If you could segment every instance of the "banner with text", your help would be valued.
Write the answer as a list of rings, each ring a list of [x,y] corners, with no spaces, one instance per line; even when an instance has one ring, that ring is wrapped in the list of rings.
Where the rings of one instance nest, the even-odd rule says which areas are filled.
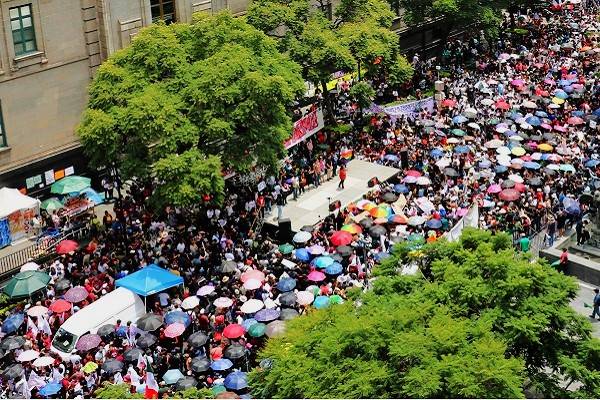
[[[323,114],[321,109],[318,109],[309,113],[294,123],[292,135],[284,144],[285,148],[288,149],[305,140],[323,128],[324,124]]]

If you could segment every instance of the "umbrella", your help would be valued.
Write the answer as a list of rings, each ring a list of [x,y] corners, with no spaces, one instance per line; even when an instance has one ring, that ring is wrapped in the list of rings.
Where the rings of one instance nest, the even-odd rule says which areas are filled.
[[[69,280],[62,278],[63,279],[59,279],[54,285],[55,290],[61,292],[71,287],[71,283]]]
[[[175,322],[167,326],[165,330],[164,331],[165,336],[169,338],[174,338],[180,336],[185,331],[186,327],[185,325],[179,322]]]
[[[339,263],[333,263],[325,268],[325,273],[328,275],[337,275],[341,273],[342,273],[343,269],[342,265]]]
[[[30,271],[34,271],[39,270],[40,267],[37,263],[33,262],[29,262],[20,267],[20,272]]]
[[[24,321],[24,314],[18,313],[20,314],[13,314],[6,318],[2,324],[1,331],[7,334],[9,334],[15,332],[22,325]]]
[[[38,358],[40,353],[38,351],[32,350],[25,350],[27,351],[23,351],[17,358],[17,361],[22,362],[29,362],[34,360]]]
[[[56,247],[56,252],[59,254],[68,254],[68,253],[76,251],[78,249],[79,245],[78,243],[72,240],[62,240]]]
[[[369,235],[375,238],[377,238],[387,233],[387,231],[384,226],[378,225],[376,225],[369,228]]]
[[[504,189],[509,189],[514,188],[515,184],[515,182],[511,180],[506,180],[502,183],[501,188]]]
[[[196,357],[192,359],[191,366],[192,371],[199,373],[207,371],[211,366],[211,362],[205,357]]]
[[[149,332],[150,331],[155,331],[163,325],[163,317],[152,313],[147,313],[137,320],[136,325],[141,330]]]
[[[252,318],[248,318],[248,319],[243,320],[242,325],[247,332],[248,328],[254,324],[258,323],[259,322],[255,320],[257,319]]]
[[[80,337],[76,345],[77,350],[84,352],[89,351],[98,347],[102,340],[102,338],[97,334],[93,334],[89,333],[91,334],[86,334]]]
[[[9,351],[15,350],[20,348],[25,344],[25,340],[23,337],[17,336],[12,336],[14,337],[9,337],[5,339],[0,342],[0,347],[2,350]]]
[[[347,245],[353,242],[353,236],[351,233],[344,231],[336,231],[331,237],[330,239],[331,243],[335,246]]]
[[[2,372],[2,376],[7,380],[17,380],[21,378],[24,374],[24,370],[22,366],[19,364],[13,364],[5,368]]]
[[[17,273],[8,283],[3,290],[11,299],[27,297],[36,292],[45,288],[50,281],[50,276],[46,273],[39,271],[26,271]]]
[[[62,389],[62,384],[60,383],[49,383],[44,386],[38,391],[38,394],[44,397],[47,397],[55,395]]]
[[[423,176],[418,178],[417,177],[416,184],[422,186],[426,186],[431,184],[431,180],[427,177]],[[386,215],[385,217],[389,216],[390,215]]]
[[[144,353],[141,349],[135,348],[131,348],[133,349],[126,350],[123,355],[126,362],[131,363],[137,363],[137,362],[139,358],[140,357],[144,355]]]
[[[264,309],[262,310],[261,310],[255,314],[255,319],[259,322],[267,322],[275,320],[279,318],[280,314],[279,310],[273,309]]]
[[[328,307],[330,304],[330,298],[326,296],[317,296],[314,301],[313,305],[318,309],[322,309]]]
[[[221,358],[221,359],[216,360],[211,363],[210,368],[214,370],[215,371],[221,371],[226,370],[232,367],[233,363],[229,359],[225,358]]]
[[[280,252],[285,255],[287,254],[291,254],[294,249],[294,246],[288,243],[287,243],[280,245],[278,248],[279,252]]]
[[[559,168],[560,171],[566,172],[570,172],[575,173],[575,168],[573,165],[569,164],[561,164]]]
[[[76,303],[80,302],[84,300],[88,297],[89,293],[88,292],[84,287],[80,286],[76,286],[71,288],[63,295],[64,300],[68,301],[71,303]]]
[[[310,272],[307,277],[308,280],[314,282],[319,282],[325,280],[325,274],[319,271],[314,270]]]
[[[235,339],[240,337],[244,335],[244,329],[241,325],[237,324],[231,324],[227,326],[226,326],[224,330],[223,331],[223,336],[230,339]]]
[[[513,189],[505,189],[500,192],[499,196],[502,200],[509,201],[514,201],[520,198],[520,194],[517,190]]]
[[[398,184],[394,185],[394,191],[397,193],[401,193],[405,194],[409,192],[409,190],[407,186],[403,184]]]
[[[198,296],[206,296],[214,292],[215,288],[214,286],[210,285],[205,285],[198,289],[198,290],[196,294]]]
[[[502,190],[501,186],[497,184],[493,184],[487,189],[487,193],[491,193],[493,194],[501,192]]]
[[[281,321],[277,320],[279,321],[274,321],[268,324],[265,331],[265,334],[270,338],[282,335],[285,331],[285,321]]]
[[[194,308],[198,306],[199,304],[199,298],[196,296],[190,296],[186,298],[185,298],[181,304],[181,307],[186,310],[189,310]]]
[[[118,372],[122,372],[124,365],[122,362],[115,359],[107,359],[102,365],[101,370],[107,374],[109,375],[113,375]]]
[[[277,289],[282,292],[286,292],[291,291],[296,287],[296,280],[292,278],[285,278],[280,280],[277,284]]]
[[[330,265],[334,263],[334,259],[328,256],[320,256],[315,259],[312,264],[316,267],[319,268],[325,268]]]
[[[51,193],[58,194],[63,194],[78,193],[85,189],[89,188],[91,185],[91,180],[92,179],[74,175],[70,175],[52,184],[51,189]]]
[[[240,278],[241,282],[245,282],[251,279],[257,280],[261,282],[265,280],[265,274],[261,271],[253,269],[243,273]]]
[[[27,315],[31,316],[32,317],[42,317],[48,314],[49,309],[46,307],[39,305],[37,306],[32,307],[27,311]]]
[[[310,255],[307,250],[306,248],[299,248],[301,249],[296,249],[294,252],[295,257],[300,261],[304,262],[308,262],[310,259]]]
[[[453,117],[452,122],[455,124],[461,124],[468,121],[468,120],[469,119],[462,115],[458,115],[458,116]]]
[[[285,321],[293,319],[299,316],[299,315],[298,311],[292,308],[285,308],[281,310],[280,319],[283,321]]]
[[[301,230],[295,234],[292,240],[296,243],[305,243],[311,239],[312,238],[312,234],[309,232],[303,231]]]
[[[47,211],[50,214],[55,211],[60,209],[64,206],[63,205],[56,197],[52,197],[52,198],[45,200],[41,203],[40,208]]]
[[[457,177],[458,175],[458,171],[456,171],[456,169],[447,167],[449,168],[447,168],[444,169],[444,174],[449,177]]]
[[[145,334],[141,336],[136,340],[136,345],[140,348],[144,349],[148,348],[152,346],[156,343],[157,339],[157,337],[151,334]]]
[[[187,341],[192,347],[197,348],[203,346],[208,342],[209,338],[205,333],[201,332],[196,332],[188,337]]]
[[[324,247],[323,247],[319,245],[312,245],[306,250],[312,255],[318,255],[322,254],[325,250]]]
[[[248,387],[247,374],[244,372],[236,371],[231,373],[225,378],[224,382],[224,386],[229,389],[234,390],[239,390],[244,389]]]
[[[353,235],[359,234],[362,232],[362,228],[360,225],[353,223],[349,224],[347,224],[342,226],[341,231],[344,231],[349,233]]]
[[[177,322],[183,324],[186,328],[190,325],[191,321],[191,319],[190,315],[184,312],[180,311],[174,311],[167,313],[164,317],[164,324],[169,325]]]
[[[465,154],[470,152],[470,148],[468,146],[462,145],[461,146],[457,146],[454,148],[454,152],[458,154]]]
[[[391,192],[386,192],[382,197],[383,201],[390,203],[392,203],[398,200],[398,196],[395,194]]]
[[[426,225],[427,227],[433,229],[438,229],[442,227],[442,224],[440,220],[434,219],[432,219],[428,221],[427,220]]]
[[[229,345],[224,351],[223,354],[226,358],[233,360],[235,360],[244,357],[245,353],[245,348],[243,345],[236,343]],[[254,326],[258,325],[259,324],[255,324]]]
[[[351,255],[353,251],[351,247],[349,246],[338,246],[336,250],[337,254],[338,254],[342,257],[347,257]]]
[[[51,365],[55,362],[55,358],[48,356],[43,356],[38,358],[33,362],[33,366],[36,367],[46,367]]]
[[[296,293],[297,299],[297,301],[299,305],[306,305],[311,304],[314,300],[314,294],[307,291],[300,291]]]
[[[530,169],[536,170],[541,168],[541,166],[539,163],[531,161],[527,162],[526,161],[523,165],[525,168]]]
[[[230,260],[225,260],[218,269],[220,273],[225,274],[229,274],[234,273],[238,270],[236,261]]]
[[[540,178],[536,177],[530,179],[526,182],[530,185],[535,187],[542,186],[543,184],[542,180]]]
[[[195,388],[198,384],[197,380],[194,378],[190,376],[179,379],[176,383],[175,383],[173,387],[175,391],[184,391],[191,388]]]
[[[386,161],[395,162],[399,160],[399,157],[397,155],[391,154],[386,154],[384,157],[384,158]]]
[[[296,302],[297,301],[297,297],[295,293],[293,292],[287,292],[282,294],[278,297],[278,301],[280,305],[289,307],[293,306]]]
[[[442,107],[446,107],[450,108],[455,106],[456,104],[456,100],[452,99],[446,99],[441,102]]]
[[[233,300],[229,298],[223,297],[219,297],[212,303],[218,308],[227,308],[233,305]]]
[[[453,135],[461,137],[465,135],[465,131],[464,131],[460,129],[452,129],[451,132]]]
[[[249,327],[248,332],[248,334],[252,337],[260,337],[264,335],[266,329],[266,325],[262,323],[256,323]]]
[[[371,228],[369,227],[373,226],[374,222],[371,218],[365,217],[367,218],[364,218],[359,221],[359,225],[363,228]]]
[[[525,101],[522,105],[522,107],[530,109],[535,109],[537,108],[537,104],[535,102],[529,101]]]
[[[180,380],[181,379],[185,377],[179,369],[170,369],[163,375],[162,380],[168,385],[174,384]]]
[[[414,226],[418,226],[423,224],[424,222],[425,224],[426,219],[425,217],[416,215],[417,216],[413,216],[408,219],[408,225]]]
[[[257,312],[263,308],[264,307],[264,303],[260,300],[256,299],[251,299],[247,301],[240,307],[241,311],[246,314],[253,314]]]

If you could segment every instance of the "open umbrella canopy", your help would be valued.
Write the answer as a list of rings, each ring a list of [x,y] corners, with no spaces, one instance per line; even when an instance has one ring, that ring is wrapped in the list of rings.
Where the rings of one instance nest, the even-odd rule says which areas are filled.
[[[43,306],[39,305],[38,306],[34,306],[27,310],[27,315],[31,316],[32,317],[42,317],[47,315],[49,311],[48,307]]]
[[[46,273],[39,271],[26,271],[24,272],[20,272],[13,277],[4,288],[4,293],[8,295],[11,299],[27,297],[36,292],[45,288],[50,281],[50,276]]]
[[[292,239],[294,243],[305,243],[311,239],[313,235],[309,232],[301,230],[294,235],[293,239]]]
[[[297,299],[298,304],[303,306],[311,304],[314,300],[314,294],[308,291],[298,291],[300,292],[296,293]]]
[[[334,261],[332,257],[326,256],[320,256],[315,259],[312,263],[315,267],[320,268],[325,268],[330,265],[334,263]]]
[[[63,277],[55,282],[54,287],[56,291],[61,292],[66,290],[71,287],[71,282]]]
[[[279,318],[281,312],[275,309],[271,308],[272,309],[265,309],[261,310],[255,314],[254,318],[259,322],[266,322],[273,321]]]
[[[0,347],[2,350],[9,351],[20,349],[25,344],[25,340],[23,337],[19,336],[14,336],[3,339],[0,343]]]
[[[291,307],[296,304],[297,298],[296,293],[292,292],[285,292],[280,295],[277,299],[277,300],[281,306],[284,306]]]
[[[280,320],[285,321],[293,319],[299,316],[299,312],[296,310],[292,308],[283,308],[281,311],[280,316]]]
[[[266,329],[266,325],[262,323],[258,323],[254,324],[248,328],[248,334],[252,337],[260,337],[264,336]]]
[[[316,270],[314,270],[310,272],[307,277],[308,280],[314,282],[319,282],[325,280],[326,277],[324,273]]]
[[[196,295],[199,296],[206,296],[214,292],[215,290],[215,286],[211,285],[205,285],[201,287],[200,287],[197,292]]]
[[[96,348],[101,344],[102,338],[97,334],[86,334],[81,336],[77,342],[76,346],[77,350],[82,352],[86,352]]]
[[[168,325],[164,331],[165,336],[169,338],[174,338],[180,336],[184,332],[186,328],[185,325],[179,322],[176,322],[169,325]]]
[[[325,250],[326,249],[322,246],[318,245],[313,245],[308,248],[307,249],[308,253],[309,253],[314,256],[314,255],[318,255],[322,254]]]
[[[212,303],[218,308],[227,308],[233,305],[233,300],[229,298],[225,297],[219,297]]]
[[[253,314],[257,312],[263,308],[264,307],[264,303],[260,300],[256,299],[251,299],[247,301],[240,307],[241,311],[246,314]]]
[[[244,372],[236,371],[231,373],[225,378],[224,382],[224,386],[229,389],[234,390],[240,390],[244,389],[248,387],[247,374]]]
[[[38,393],[40,396],[47,397],[55,395],[62,389],[62,384],[60,383],[49,383],[39,389]]]
[[[265,274],[261,271],[253,269],[254,270],[249,270],[245,272],[241,275],[240,279],[243,283],[251,279],[253,279],[261,281],[261,282],[265,280]]]
[[[499,196],[502,200],[509,201],[514,201],[519,199],[521,194],[516,190],[514,189],[505,189],[500,192]]]
[[[386,228],[380,225],[375,225],[370,228],[369,229],[369,235],[373,237],[374,238],[378,238],[381,236],[386,234],[387,232]]]
[[[297,283],[295,279],[291,278],[285,278],[278,281],[276,286],[278,290],[282,292],[287,292],[293,290],[296,286]]]
[[[33,366],[36,367],[46,367],[51,365],[55,362],[55,358],[48,356],[43,356],[38,358],[33,362]]]
[[[299,248],[301,249],[297,249],[294,251],[294,255],[298,261],[307,262],[310,260],[311,256],[308,252],[306,248]]]
[[[33,262],[28,262],[20,267],[20,272],[31,271],[36,271],[40,269],[40,267],[37,263]]]
[[[327,296],[317,296],[314,301],[313,303],[314,307],[318,309],[322,309],[328,307],[330,304],[330,298]]]
[[[80,302],[84,300],[88,297],[89,293],[88,292],[84,287],[80,286],[76,286],[71,288],[63,295],[64,300],[68,301],[72,303],[76,303]]]
[[[6,318],[2,324],[1,329],[5,334],[10,334],[16,331],[23,324],[24,320],[24,314],[19,313],[17,314],[13,314]]]
[[[281,335],[286,332],[285,331],[286,327],[285,328],[285,323],[286,322],[277,320],[270,323],[267,326],[265,333],[269,338],[276,337]]]
[[[62,208],[63,207],[63,203],[59,201],[57,197],[53,197],[45,200],[41,203],[40,208],[47,211],[50,214]]]
[[[224,330],[223,331],[223,336],[230,339],[235,339],[240,337],[244,335],[245,330],[244,330],[243,326],[242,326],[238,324],[231,324],[227,326],[226,326]]]
[[[165,383],[169,385],[174,384],[181,379],[185,377],[182,372],[178,369],[170,369],[163,375],[162,379]]]
[[[201,332],[196,332],[188,337],[187,341],[192,347],[197,348],[203,346],[208,342],[209,338],[205,333]]]
[[[141,336],[136,340],[136,346],[137,346],[142,349],[146,349],[154,345],[157,341],[157,337],[151,334],[145,334]]]
[[[139,329],[147,332],[154,331],[160,328],[163,324],[163,317],[152,313],[147,313],[137,320],[136,325]]]
[[[118,372],[122,371],[124,366],[123,362],[120,361],[115,359],[107,359],[102,365],[101,370],[105,373],[109,375],[113,375]]]
[[[186,327],[186,328],[190,325],[191,321],[191,319],[190,315],[184,312],[180,311],[172,311],[166,314],[165,313],[164,320],[165,324],[168,325],[175,323],[180,323]]]
[[[196,296],[192,295],[184,299],[182,303],[181,302],[181,307],[185,310],[190,310],[198,306],[199,304],[199,298]]]
[[[79,248],[79,244],[76,242],[72,240],[62,240],[56,247],[56,252],[59,254],[67,254],[71,252],[75,251]]]
[[[325,268],[325,273],[328,275],[337,275],[341,273],[342,273],[343,269],[342,265],[339,263],[335,262]]]
[[[22,376],[24,374],[24,370],[21,364],[12,364],[7,367],[2,371],[1,375],[7,380],[14,380],[18,381]]]
[[[193,372],[199,373],[204,372],[209,370],[211,366],[211,362],[205,357],[196,357],[192,359],[191,368]]]
[[[330,239],[331,243],[335,246],[347,245],[353,242],[353,235],[350,233],[346,231],[337,231],[335,232],[334,232]]]
[[[17,361],[22,362],[30,362],[38,358],[40,354],[38,351],[32,350],[27,350],[23,352],[17,357]]]
[[[288,243],[284,243],[286,244],[279,245],[278,249],[281,253],[285,255],[287,254],[291,254],[294,249],[294,246]]]
[[[64,178],[52,184],[51,189],[51,193],[58,194],[63,194],[78,193],[85,189],[89,188],[91,185],[91,179],[89,178],[73,175]]]
[[[130,363],[137,362],[138,358],[144,355],[144,353],[141,349],[135,348],[131,348],[133,349],[126,350],[123,355],[126,362]]]
[[[223,371],[228,369],[232,367],[233,363],[229,359],[225,358],[221,358],[221,359],[216,360],[211,363],[210,368],[214,370],[215,371]]]
[[[235,343],[230,345],[224,350],[223,355],[225,357],[232,360],[236,360],[242,358],[246,354],[245,347],[239,343]]]
[[[82,369],[83,372],[87,373],[91,373],[97,370],[99,366],[94,362],[90,361],[86,363]]]
[[[198,383],[196,379],[190,376],[189,376],[179,379],[173,386],[175,391],[184,391],[188,389],[196,387]]]

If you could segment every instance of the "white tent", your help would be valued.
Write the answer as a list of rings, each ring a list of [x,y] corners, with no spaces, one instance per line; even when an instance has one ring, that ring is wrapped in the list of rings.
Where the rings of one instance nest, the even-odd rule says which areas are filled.
[[[0,220],[19,210],[37,209],[39,212],[40,201],[34,198],[32,198],[23,194],[17,189],[5,188],[0,188]]]

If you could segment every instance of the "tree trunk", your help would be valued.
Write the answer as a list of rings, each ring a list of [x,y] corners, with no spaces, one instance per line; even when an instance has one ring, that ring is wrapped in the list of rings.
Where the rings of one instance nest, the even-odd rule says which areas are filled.
[[[327,87],[327,82],[323,80],[321,83],[323,92],[324,112],[324,119],[326,125],[335,125],[335,120],[333,106],[330,93]]]

